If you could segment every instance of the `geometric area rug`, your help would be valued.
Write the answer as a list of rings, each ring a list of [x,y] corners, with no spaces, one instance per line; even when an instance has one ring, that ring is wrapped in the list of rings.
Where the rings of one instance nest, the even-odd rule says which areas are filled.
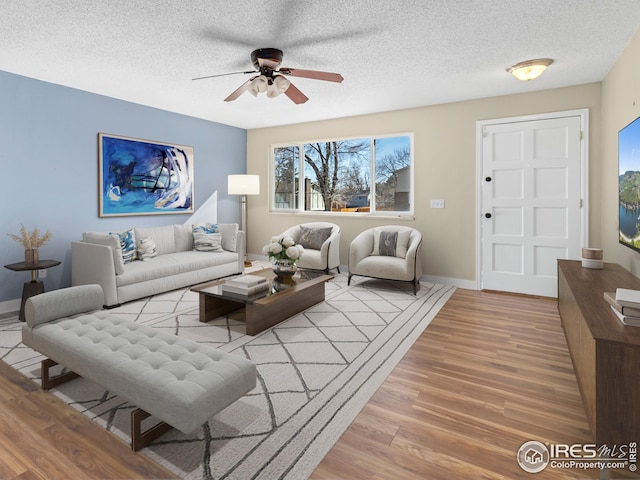
[[[198,322],[198,295],[185,289],[158,295],[123,305],[109,311],[131,320],[209,345],[229,353],[250,359],[257,365],[258,379],[255,389],[216,415],[196,431],[188,435],[173,429],[140,451],[184,479],[304,479],[308,477],[456,289],[452,286],[423,282],[415,297],[409,284],[355,277],[347,287],[345,274],[337,274],[325,287],[325,301],[255,336],[245,335],[245,325],[231,314],[206,323]],[[134,405],[82,377],[54,388],[51,392],[119,437],[130,441],[130,413]],[[20,343],[21,323],[16,318],[0,320],[0,358],[39,384],[41,355]]]

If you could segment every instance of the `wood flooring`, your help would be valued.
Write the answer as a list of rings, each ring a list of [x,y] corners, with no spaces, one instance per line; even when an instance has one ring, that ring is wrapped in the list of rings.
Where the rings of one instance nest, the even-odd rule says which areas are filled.
[[[532,480],[601,478],[596,470],[547,469],[537,474],[525,473],[516,463],[516,453],[523,443],[530,440],[554,443],[588,443],[592,440],[554,300],[489,292],[458,289],[313,473],[311,480],[378,480],[527,479]],[[103,429],[0,361],[0,478],[26,480],[147,479],[176,478],[143,455],[131,452],[129,445]],[[639,478],[613,471],[609,478]]]

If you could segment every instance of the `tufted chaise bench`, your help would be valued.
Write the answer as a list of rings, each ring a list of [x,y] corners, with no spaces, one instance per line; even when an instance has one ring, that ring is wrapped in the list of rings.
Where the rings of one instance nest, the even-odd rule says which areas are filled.
[[[99,285],[84,285],[48,292],[28,299],[25,308],[26,323],[22,329],[22,342],[47,357],[42,363],[42,389],[48,389],[73,377],[82,376],[124,398],[137,407],[131,414],[132,450],[139,450],[172,427],[186,433],[191,433],[216,414],[253,389],[256,384],[256,366],[249,360],[118,317],[101,309],[104,301],[102,289]],[[55,378],[50,378],[48,369],[58,363],[71,371]],[[160,423],[142,433],[141,420],[151,415],[158,419]]]

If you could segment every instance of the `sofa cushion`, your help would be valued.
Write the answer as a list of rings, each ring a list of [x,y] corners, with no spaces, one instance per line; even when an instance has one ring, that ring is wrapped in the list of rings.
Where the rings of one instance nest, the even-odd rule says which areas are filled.
[[[229,252],[224,252],[213,254],[206,252],[189,251],[163,255],[152,258],[144,262],[133,262],[125,265],[125,272],[121,275],[116,275],[116,286],[120,287],[194,271],[238,261],[238,254]]]
[[[119,236],[110,234],[106,232],[84,232],[82,239],[84,242],[109,246],[111,249],[113,256],[114,264],[114,268],[117,275],[124,273],[124,264]]]
[[[137,239],[151,237],[156,245],[156,250],[158,255],[162,255],[170,253],[174,253],[177,251],[173,225],[164,225],[166,226],[135,228],[135,234]]]
[[[320,228],[314,228],[301,225],[298,243],[304,248],[307,249],[320,250],[325,241],[328,239],[332,232],[332,227]]]
[[[218,232],[222,234],[222,248],[227,251],[232,252],[236,252],[237,239],[239,230],[239,227],[237,223],[226,224],[218,224]]]
[[[183,224],[173,224],[174,233],[174,237],[176,246],[176,252],[190,251],[194,249],[192,229],[191,225]]]

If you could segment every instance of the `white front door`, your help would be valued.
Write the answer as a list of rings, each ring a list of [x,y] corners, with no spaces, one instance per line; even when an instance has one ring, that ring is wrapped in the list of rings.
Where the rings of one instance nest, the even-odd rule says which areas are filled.
[[[557,297],[557,259],[580,259],[583,238],[582,201],[581,197],[582,183],[582,115],[479,125],[481,137],[481,217],[480,221],[481,289],[487,289],[553,297]]]

